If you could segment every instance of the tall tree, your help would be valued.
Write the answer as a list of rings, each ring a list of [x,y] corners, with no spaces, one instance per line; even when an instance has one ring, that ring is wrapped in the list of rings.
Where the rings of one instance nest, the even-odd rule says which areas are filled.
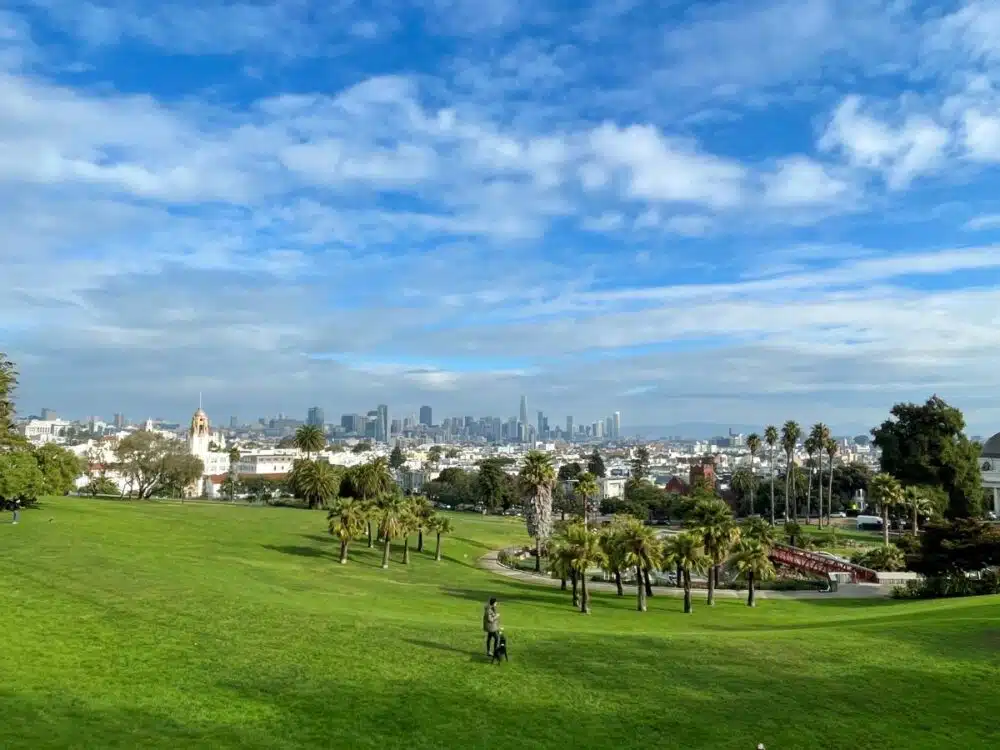
[[[590,597],[587,576],[587,572],[590,568],[602,565],[604,561],[604,554],[598,533],[587,528],[582,524],[572,524],[567,530],[565,539],[571,566],[576,573],[580,581],[580,612],[586,614],[590,613]]]
[[[555,471],[548,455],[538,451],[531,451],[527,455],[519,476],[522,494],[525,502],[525,517],[528,533],[536,542],[536,573],[541,571],[541,558],[545,540],[551,535],[552,521],[552,489],[555,482]]]
[[[600,490],[595,476],[589,472],[585,472],[579,475],[574,489],[576,496],[580,499],[581,505],[581,515],[585,526],[588,526],[588,516],[592,515],[592,501],[598,497]]]
[[[442,516],[434,516],[431,520],[431,524],[430,528],[436,535],[436,540],[435,561],[441,562],[442,558],[442,536],[453,533],[454,528],[452,523],[449,519]]]
[[[759,544],[769,551],[772,549],[776,542],[776,535],[775,528],[759,518],[751,518],[743,522],[740,526],[740,542],[753,542]]]
[[[650,455],[647,447],[643,445],[638,447],[635,457],[631,461],[630,471],[631,477],[637,481],[643,481],[649,476],[650,470]]]
[[[659,569],[663,562],[663,549],[653,529],[635,518],[629,518],[621,522],[616,535],[616,545],[620,550],[622,567],[635,569],[637,590],[637,610],[644,613],[647,608],[646,591],[644,580],[646,571]]]
[[[407,459],[400,446],[397,444],[393,449],[390,454],[388,462],[391,469],[396,470],[400,469],[405,464]]]
[[[822,527],[823,519],[823,459],[830,434],[829,428],[824,423],[815,423],[808,434],[814,445],[819,457],[818,494],[818,526]]]
[[[741,467],[734,472],[730,482],[730,486],[732,490],[738,497],[740,510],[745,508],[748,515],[752,514],[753,510],[753,495],[754,483],[751,470]]]
[[[750,496],[751,500],[749,512],[751,516],[757,511],[754,507],[754,501],[757,497],[757,489],[755,465],[755,459],[761,448],[761,438],[755,431],[747,437],[746,444],[748,448],[750,456],[751,492]]]
[[[774,457],[775,451],[779,438],[778,432],[776,427],[772,425],[768,425],[765,429],[765,443],[767,444],[769,453],[770,481],[770,521],[773,526],[776,520],[775,515],[775,495],[774,491],[775,473],[775,464]]]
[[[149,498],[160,492],[183,490],[194,484],[204,474],[204,466],[201,459],[190,454],[183,442],[152,431],[137,430],[119,441],[115,451],[117,461],[116,467],[128,483],[129,491],[141,499]]]
[[[428,451],[428,461],[433,464],[438,463],[441,459],[443,448],[439,445],[433,445]]]
[[[503,469],[506,464],[503,459],[485,459],[479,462],[479,469],[475,481],[475,492],[479,499],[492,513],[507,509],[511,506],[515,492],[513,478]]]
[[[34,450],[34,456],[45,479],[45,494],[54,495],[67,495],[75,486],[76,480],[84,474],[84,462],[75,454],[71,451],[52,443],[47,443]]]
[[[386,570],[389,566],[389,558],[392,539],[401,537],[406,531],[409,523],[409,509],[407,501],[398,490],[381,494],[375,502],[375,515],[381,537],[384,543],[382,563],[382,568]]]
[[[0,451],[0,507],[8,508],[17,501],[26,506],[32,505],[46,492],[46,479],[31,451]]]
[[[573,462],[562,465],[559,469],[557,479],[561,482],[568,481],[577,479],[584,470],[579,462]]]
[[[337,469],[327,462],[322,460],[298,459],[294,463],[289,476],[289,482],[294,495],[305,500],[310,509],[322,508],[339,495],[341,476]]]
[[[614,577],[618,596],[624,596],[621,572],[625,568],[624,555],[624,550],[622,546],[622,535],[624,526],[629,523],[631,519],[621,516],[616,516],[611,522],[600,527],[599,532],[601,545],[604,552],[605,566],[605,571]]]
[[[880,508],[883,524],[884,545],[889,546],[889,509],[902,505],[904,501],[903,490],[898,480],[890,474],[883,472],[874,476],[870,484],[870,492],[872,501]]]
[[[328,514],[328,523],[330,533],[338,538],[340,545],[340,563],[345,565],[348,561],[348,553],[349,543],[361,535],[364,529],[366,510],[361,501],[353,498],[339,498],[331,508]]]
[[[379,457],[368,463],[358,466],[351,476],[353,487],[364,504],[369,506],[379,498],[391,492],[395,485],[389,470],[388,463],[384,457]],[[373,536],[372,531],[373,517],[371,513],[367,522],[368,542],[369,549],[373,546]]]
[[[808,482],[806,497],[806,503],[805,520],[806,524],[810,524],[811,506],[811,498],[813,479],[815,472],[814,457],[821,448],[811,434],[804,440],[804,446],[807,454]]]
[[[795,491],[793,463],[795,449],[802,431],[796,421],[790,420],[783,425],[781,432],[781,446],[786,456],[785,487],[785,521],[789,520],[789,503],[791,503],[793,512],[797,521],[797,510],[795,500]]]
[[[684,612],[689,614],[693,611],[691,591],[692,587],[692,574],[698,573],[704,570],[708,562],[703,549],[703,538],[695,532],[685,532],[669,537],[665,547],[665,563],[669,566],[676,565],[682,574],[679,582],[684,588]]]
[[[598,449],[595,447],[588,460],[587,467],[587,471],[597,477],[604,478],[606,477],[606,468],[602,457]]]
[[[295,446],[300,450],[306,453],[307,459],[311,459],[311,453],[320,451],[326,444],[326,438],[321,428],[316,425],[302,425],[295,431],[294,442]]]
[[[756,541],[750,541],[741,545],[733,561],[734,566],[738,574],[746,579],[748,584],[748,591],[747,606],[755,608],[755,585],[758,581],[767,580],[774,577],[775,573],[774,567],[769,558],[769,551]]]
[[[951,406],[935,395],[921,405],[910,403],[899,403],[892,408],[889,418],[872,431],[873,441],[881,451],[881,469],[897,478],[904,485],[940,485],[950,496],[946,514],[949,518],[974,517],[982,514],[983,497],[978,463],[979,447],[964,435],[965,422],[961,411]]]
[[[229,451],[229,467],[227,479],[227,483],[228,495],[230,502],[235,502],[236,495],[239,490],[238,463],[241,459],[241,454],[238,448],[234,446]]]
[[[919,534],[919,518],[920,514],[929,514],[932,507],[930,500],[925,489],[919,486],[910,486],[905,488],[904,495],[905,503],[912,512],[912,534]]]
[[[15,408],[13,395],[18,383],[18,373],[14,364],[4,352],[0,351],[0,448],[13,436]]]
[[[828,459],[829,478],[827,498],[827,517],[828,521],[832,513],[833,471],[833,462],[838,450],[837,442],[831,437],[828,434],[824,441],[823,446]],[[821,518],[822,516],[822,508],[821,510]]]

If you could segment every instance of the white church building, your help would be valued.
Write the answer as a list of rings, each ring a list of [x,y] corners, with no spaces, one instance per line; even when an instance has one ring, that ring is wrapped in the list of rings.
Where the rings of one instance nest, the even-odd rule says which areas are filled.
[[[221,434],[212,434],[209,419],[203,409],[199,407],[192,418],[188,434],[188,447],[191,454],[201,459],[204,465],[202,478],[196,482],[190,491],[193,496],[204,496],[211,497],[216,495],[216,487],[209,479],[214,475],[226,474],[229,470],[230,462],[228,451],[210,451],[210,445],[213,441],[217,446],[224,446],[224,440]]]
[[[983,446],[980,458],[980,468],[987,509],[991,509],[1000,518],[1000,433],[997,433],[987,440]]]

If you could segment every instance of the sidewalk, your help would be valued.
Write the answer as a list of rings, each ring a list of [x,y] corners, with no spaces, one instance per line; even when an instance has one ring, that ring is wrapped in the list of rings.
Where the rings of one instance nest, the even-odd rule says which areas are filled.
[[[891,587],[871,584],[840,584],[837,591],[828,593],[809,591],[790,591],[756,590],[756,597],[760,599],[829,599],[833,598],[846,599],[861,599],[884,598],[889,596]],[[477,561],[478,566],[493,573],[528,584],[552,587],[559,587],[561,583],[558,579],[530,572],[512,569],[502,565],[498,561],[499,549],[488,553]],[[734,598],[745,599],[748,592],[729,589],[716,589],[716,596],[720,598]],[[589,582],[588,587],[591,591],[616,592],[617,588],[613,582]],[[656,595],[683,596],[683,589],[674,587],[658,586],[654,588]],[[631,590],[634,595],[634,583],[626,586],[626,596]],[[695,593],[704,593],[704,589],[694,589]]]

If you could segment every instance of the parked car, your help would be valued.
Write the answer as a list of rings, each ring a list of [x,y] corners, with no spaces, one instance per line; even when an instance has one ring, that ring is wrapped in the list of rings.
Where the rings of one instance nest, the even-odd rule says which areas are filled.
[[[830,515],[831,518],[847,518],[847,513],[845,512],[838,512]]]

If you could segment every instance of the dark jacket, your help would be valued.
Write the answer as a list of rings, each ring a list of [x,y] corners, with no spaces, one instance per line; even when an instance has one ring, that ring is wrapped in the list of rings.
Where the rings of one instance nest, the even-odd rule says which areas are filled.
[[[486,633],[495,633],[499,631],[500,619],[499,613],[494,605],[487,604],[484,610],[483,623],[483,628]]]

